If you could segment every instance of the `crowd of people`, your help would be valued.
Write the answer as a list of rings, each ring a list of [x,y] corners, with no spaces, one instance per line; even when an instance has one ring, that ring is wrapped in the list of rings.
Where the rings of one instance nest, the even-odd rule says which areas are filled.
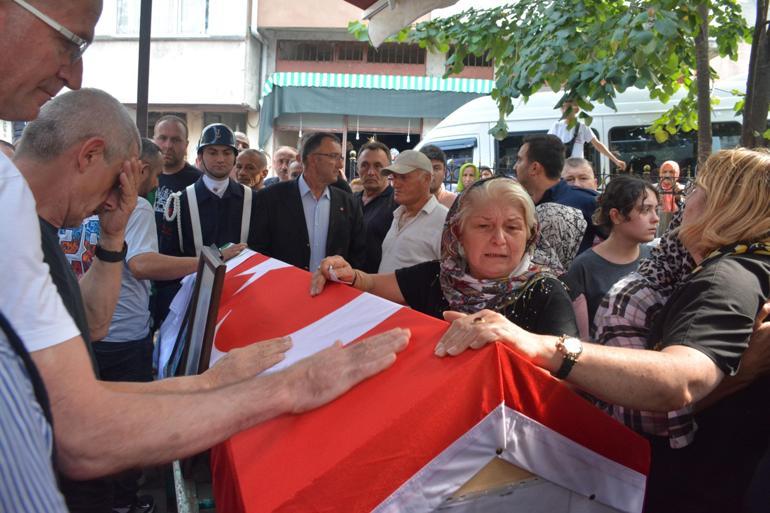
[[[327,280],[339,281],[449,322],[448,329],[435,348],[436,357],[448,357],[498,341],[551,374],[651,441],[652,461],[645,508],[649,511],[768,511],[770,412],[767,406],[770,330],[770,152],[738,148],[715,153],[700,169],[689,191],[679,186],[676,162],[662,164],[659,185],[620,173],[599,192],[591,164],[582,158],[582,142],[590,142],[623,169],[625,165],[575,119],[574,103],[564,102],[564,117],[549,134],[527,136],[519,149],[514,178],[495,176],[491,168],[469,162],[461,168],[454,193],[446,188],[447,158],[440,148],[430,145],[397,153],[373,139],[357,150],[357,191],[345,180],[342,143],[333,132],[309,132],[295,147],[281,146],[269,153],[249,147],[249,139],[222,123],[206,126],[195,148],[196,162],[187,162],[188,130],[184,120],[171,114],[156,121],[152,139],[141,138],[127,110],[107,92],[81,88],[82,59],[101,11],[100,0],[0,2],[0,41],[12,59],[0,59],[0,118],[30,121],[16,145],[0,144],[0,210],[6,220],[0,232],[6,248],[1,255],[3,293],[0,304],[0,511],[151,512],[151,500],[138,496],[137,469],[198,453],[239,431],[279,415],[303,412],[329,402],[362,380],[390,366],[409,341],[409,330],[396,329],[345,347],[334,345],[277,373],[261,373],[282,360],[292,341],[282,337],[233,351],[201,375],[153,380],[153,334],[167,314],[182,277],[195,271],[202,247],[215,245],[226,261],[247,247],[313,273],[309,294],[322,294]],[[674,215],[669,228],[656,240],[660,210]],[[65,84],[73,91],[55,96]]]

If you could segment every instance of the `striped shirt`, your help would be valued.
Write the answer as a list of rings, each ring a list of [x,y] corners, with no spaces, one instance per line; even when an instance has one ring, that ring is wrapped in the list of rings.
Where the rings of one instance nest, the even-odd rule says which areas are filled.
[[[58,490],[51,463],[52,443],[52,431],[36,398],[26,370],[20,358],[15,353],[0,331],[0,512],[67,512],[64,499]]]

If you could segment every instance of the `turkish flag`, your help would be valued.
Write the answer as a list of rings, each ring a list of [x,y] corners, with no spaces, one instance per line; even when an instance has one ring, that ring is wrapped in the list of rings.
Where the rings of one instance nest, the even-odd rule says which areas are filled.
[[[285,415],[242,432],[212,449],[212,471],[217,510],[228,512],[430,512],[438,508],[459,511],[510,511],[515,506],[527,511],[641,511],[649,463],[648,442],[585,401],[544,371],[529,364],[500,343],[454,357],[437,358],[432,349],[447,327],[445,322],[341,284],[329,283],[321,296],[309,296],[310,273],[250,251],[227,267],[211,363],[230,349],[269,338],[291,334],[295,344],[281,365],[288,365],[339,340],[346,343],[396,327],[407,327],[413,332],[410,344],[391,368],[362,383],[328,405],[303,415]],[[532,474],[528,479],[508,487],[505,493],[476,495],[474,500],[487,501],[485,509],[463,509],[464,498],[452,495],[494,459]]]

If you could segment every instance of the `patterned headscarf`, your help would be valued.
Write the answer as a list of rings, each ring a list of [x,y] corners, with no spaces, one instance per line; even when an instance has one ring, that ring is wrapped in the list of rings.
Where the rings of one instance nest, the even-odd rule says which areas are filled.
[[[459,211],[471,190],[493,180],[506,180],[515,181],[506,177],[494,177],[476,182],[458,197],[447,214],[441,241],[440,282],[442,291],[449,304],[451,309],[466,313],[473,313],[483,309],[500,311],[517,299],[519,294],[533,278],[538,278],[549,272],[548,268],[535,264],[532,259],[539,234],[537,220],[526,244],[525,251],[520,263],[508,276],[498,279],[477,279],[470,275],[464,250],[456,234],[460,221]]]

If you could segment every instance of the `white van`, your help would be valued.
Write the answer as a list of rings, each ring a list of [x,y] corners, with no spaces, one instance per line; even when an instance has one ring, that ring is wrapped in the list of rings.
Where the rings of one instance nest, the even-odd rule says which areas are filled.
[[[475,99],[462,106],[443,120],[420,141],[416,149],[429,144],[437,145],[447,154],[448,164],[447,183],[456,183],[458,169],[466,162],[490,166],[498,173],[512,176],[517,153],[525,137],[532,134],[546,133],[560,117],[561,113],[554,107],[563,94],[550,92],[535,93],[526,104],[522,99],[517,100],[513,112],[507,117],[508,135],[504,140],[498,141],[488,133],[500,117],[497,106],[490,96]],[[682,182],[693,176],[697,159],[697,136],[695,131],[673,135],[662,145],[644,130],[672,105],[684,95],[679,93],[668,106],[650,98],[647,90],[630,88],[615,98],[616,111],[598,103],[590,114],[593,119],[590,127],[603,143],[630,166],[630,170],[638,175],[648,172],[651,180],[657,181],[657,169],[664,160],[675,160],[680,164]],[[745,88],[745,77],[734,81],[718,83],[712,94],[720,100],[712,112],[713,134],[713,151],[735,147],[740,142],[741,118],[735,115],[733,108],[739,98],[730,91]],[[587,143],[584,155],[592,162],[601,183],[615,168],[606,158]]]

